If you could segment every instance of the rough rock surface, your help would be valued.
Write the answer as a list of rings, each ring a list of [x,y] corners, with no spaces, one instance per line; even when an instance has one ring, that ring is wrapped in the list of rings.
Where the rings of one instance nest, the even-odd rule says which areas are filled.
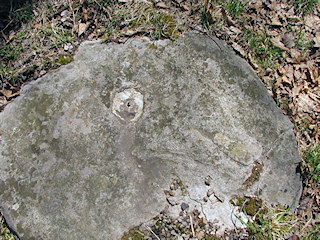
[[[238,195],[256,195],[270,203],[292,204],[299,197],[301,186],[300,176],[296,171],[300,159],[291,123],[278,108],[248,64],[236,55],[221,42],[202,35],[190,33],[175,42],[164,40],[153,42],[146,38],[131,39],[123,45],[88,42],[82,44],[72,63],[50,73],[33,83],[25,86],[21,95],[0,114],[0,205],[10,226],[24,239],[119,239],[124,231],[150,219],[167,206],[173,215],[183,202],[190,209],[199,208],[203,215],[223,229],[239,224],[231,214],[237,211],[228,200]],[[182,186],[180,194],[168,198],[164,192],[178,179]]]

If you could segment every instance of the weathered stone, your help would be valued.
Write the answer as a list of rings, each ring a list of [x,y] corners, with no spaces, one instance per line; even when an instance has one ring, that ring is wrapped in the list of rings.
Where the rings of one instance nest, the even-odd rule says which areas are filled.
[[[146,38],[133,39],[122,45],[87,42],[82,44],[73,62],[50,73],[35,82],[24,87],[21,96],[8,106],[0,116],[1,147],[0,152],[0,204],[10,227],[16,231],[22,239],[118,239],[128,229],[152,218],[168,205],[164,191],[173,187],[178,194],[173,197],[178,204],[187,203],[191,212],[196,207],[210,220],[218,219],[217,228],[222,229],[234,227],[230,214],[236,212],[229,200],[238,195],[256,195],[270,203],[292,204],[299,196],[301,187],[300,176],[295,172],[300,159],[291,124],[278,108],[248,64],[234,53],[223,43],[198,34],[189,34],[175,42],[164,40],[152,42]],[[205,202],[204,198],[211,186],[224,201],[216,199]],[[180,212],[179,205],[168,207],[168,212]],[[213,184],[204,184],[205,176],[211,176]]]
[[[189,208],[189,205],[187,203],[183,202],[181,205],[181,210],[184,211]]]

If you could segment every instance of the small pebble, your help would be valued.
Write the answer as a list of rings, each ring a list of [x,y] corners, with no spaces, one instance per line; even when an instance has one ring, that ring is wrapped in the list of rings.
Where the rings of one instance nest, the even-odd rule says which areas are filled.
[[[172,206],[174,206],[178,204],[173,198],[169,197],[167,197],[167,199],[168,203]]]
[[[212,180],[211,176],[208,175],[205,179],[205,183],[208,187],[209,186],[212,184]]]
[[[189,208],[189,205],[186,203],[182,203],[181,206],[182,211],[184,211]]]
[[[187,226],[189,225],[187,221],[182,221],[182,225],[186,227]]]
[[[264,75],[267,76],[271,74],[272,73],[272,69],[271,68],[267,68],[265,71]]]
[[[39,76],[42,76],[46,74],[46,71],[45,70],[41,70],[39,74]]]
[[[215,197],[221,202],[224,202],[225,199],[223,195],[215,193]]]
[[[38,78],[39,77],[39,73],[36,71],[35,70],[33,77],[34,80]]]
[[[215,189],[211,188],[207,191],[207,197],[210,197],[213,193],[214,195],[214,190]]]
[[[65,10],[61,12],[60,16],[63,17],[68,15],[68,10]]]
[[[168,191],[169,195],[171,196],[175,196],[177,194],[173,191]]]

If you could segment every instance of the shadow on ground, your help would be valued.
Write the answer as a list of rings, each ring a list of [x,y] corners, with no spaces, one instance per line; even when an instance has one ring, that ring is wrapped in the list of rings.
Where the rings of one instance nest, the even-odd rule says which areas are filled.
[[[30,18],[33,14],[32,9],[32,5],[33,1],[31,0],[0,0],[0,30],[4,32],[5,30],[6,32],[15,27],[18,27],[22,21],[26,20],[26,18]]]

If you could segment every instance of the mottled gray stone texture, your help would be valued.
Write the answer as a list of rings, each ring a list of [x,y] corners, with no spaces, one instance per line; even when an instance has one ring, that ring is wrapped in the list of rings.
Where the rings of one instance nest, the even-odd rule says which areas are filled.
[[[198,208],[208,220],[217,220],[221,229],[232,228],[238,221],[231,215],[237,211],[228,201],[238,195],[258,196],[270,203],[291,204],[300,197],[301,184],[300,177],[296,172],[300,158],[291,122],[282,114],[250,66],[227,47],[225,43],[198,34],[190,33],[175,42],[167,40],[151,41],[147,38],[130,39],[125,44],[86,42],[81,45],[73,62],[49,73],[35,82],[24,86],[22,94],[0,114],[0,205],[10,226],[23,239],[119,239],[124,231],[152,218],[168,205],[164,192],[175,179],[180,179],[188,192],[176,197],[176,201],[188,202],[190,209]],[[214,193],[209,202],[202,201],[210,188]],[[204,183],[207,176],[212,177],[212,185],[208,186]],[[172,205],[170,212],[176,214]]]

